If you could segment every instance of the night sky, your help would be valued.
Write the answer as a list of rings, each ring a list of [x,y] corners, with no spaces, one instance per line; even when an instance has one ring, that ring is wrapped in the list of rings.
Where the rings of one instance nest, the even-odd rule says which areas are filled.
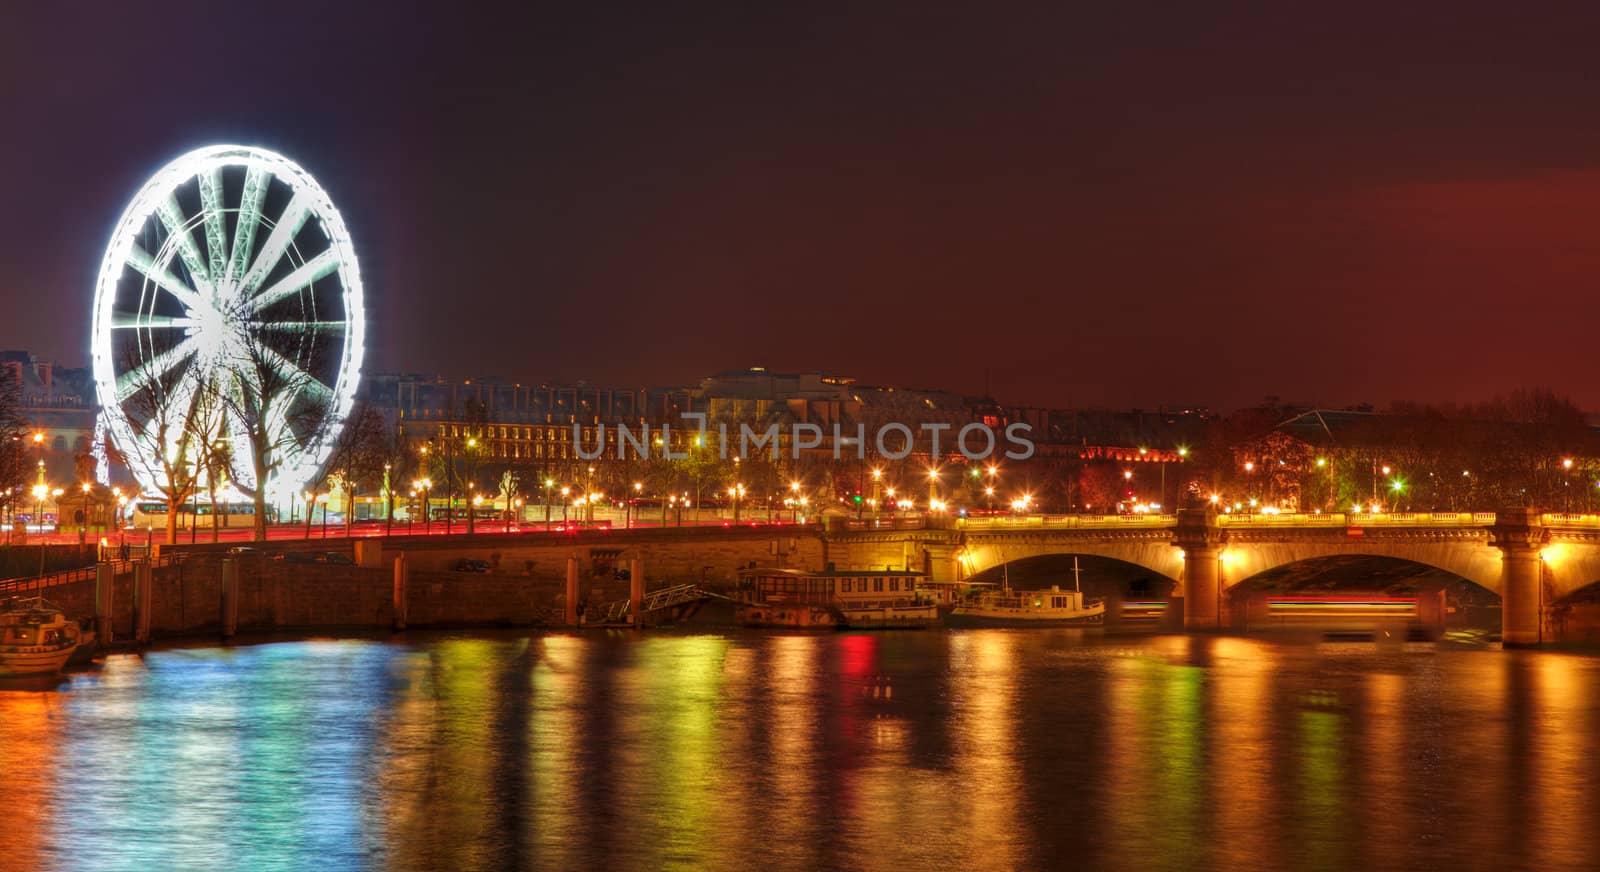
[[[280,150],[315,174],[343,210],[363,264],[373,336],[366,369],[624,384],[690,383],[715,370],[748,366],[839,371],[867,381],[981,392],[987,370],[994,394],[1013,402],[1056,405],[1251,404],[1268,394],[1320,404],[1486,398],[1521,385],[1548,385],[1600,410],[1593,360],[1600,273],[1600,10],[1534,15],[1507,4],[1439,4],[1433,13],[1346,4],[1040,4],[678,4],[474,7],[463,3],[9,3],[0,36],[0,345],[85,365],[94,276],[114,220],[150,172],[187,149],[225,139]]]

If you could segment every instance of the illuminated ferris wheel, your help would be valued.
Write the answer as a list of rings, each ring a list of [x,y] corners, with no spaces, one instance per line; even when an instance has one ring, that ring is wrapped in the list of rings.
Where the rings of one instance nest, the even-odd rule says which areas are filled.
[[[272,499],[295,494],[314,480],[328,460],[355,402],[364,347],[363,291],[358,265],[344,222],[325,191],[300,167],[274,152],[252,147],[212,146],[184,154],[161,169],[141,189],[120,218],[102,263],[95,294],[92,336],[94,376],[105,429],[147,494],[160,491],[162,462],[191,456],[196,433],[229,444],[231,480],[247,492],[263,486]],[[266,482],[257,483],[252,448],[268,458]]]

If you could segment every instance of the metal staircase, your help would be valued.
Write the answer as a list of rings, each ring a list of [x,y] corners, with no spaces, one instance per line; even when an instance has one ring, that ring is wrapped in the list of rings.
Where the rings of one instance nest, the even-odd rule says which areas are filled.
[[[692,605],[701,604],[711,599],[732,600],[725,595],[704,589],[694,584],[682,584],[646,592],[641,603],[641,613],[648,618],[654,615]],[[625,599],[607,603],[585,613],[583,623],[587,625],[613,625],[630,623],[631,613],[631,600]]]

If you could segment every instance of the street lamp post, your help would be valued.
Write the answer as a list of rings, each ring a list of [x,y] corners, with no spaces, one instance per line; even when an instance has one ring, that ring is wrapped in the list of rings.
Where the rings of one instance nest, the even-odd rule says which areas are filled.
[[[119,553],[124,541],[123,518],[123,514],[127,499],[121,492],[119,487],[112,487],[112,494],[117,506],[115,518],[115,525],[117,526],[119,534]]]
[[[391,463],[384,463],[383,491],[385,502],[385,512],[386,516],[385,535],[392,535],[393,521],[394,497],[391,479]]]
[[[544,496],[545,520],[547,532],[551,528],[552,522],[551,490],[554,484],[553,479],[547,478],[543,481]]]
[[[40,578],[44,575],[45,565],[46,544],[43,535],[43,501],[48,494],[48,487],[41,482],[32,489],[36,500],[36,510],[34,514],[34,521],[41,534],[39,545],[40,550],[39,573]]]
[[[82,516],[79,533],[79,542],[80,548],[86,544],[87,531],[89,520],[89,498],[91,491],[91,485],[87,482],[81,483],[81,490],[83,498],[82,503]]]
[[[594,493],[594,483],[595,467],[590,465],[587,469],[588,476],[585,491],[585,524],[592,525],[594,518],[593,509],[594,501],[593,497]]]

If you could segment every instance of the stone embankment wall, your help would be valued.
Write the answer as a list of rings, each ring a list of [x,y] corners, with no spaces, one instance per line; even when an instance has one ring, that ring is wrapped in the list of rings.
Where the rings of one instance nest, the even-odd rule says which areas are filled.
[[[781,565],[819,569],[825,561],[821,537],[805,530],[690,528],[630,534],[436,536],[272,542],[255,552],[228,554],[233,546],[204,544],[163,549],[184,554],[181,561],[152,570],[148,627],[152,639],[221,633],[224,627],[224,560],[233,560],[238,568],[237,631],[254,632],[389,628],[395,625],[395,560],[403,553],[408,566],[405,624],[410,628],[528,626],[561,622],[568,557],[578,559],[581,596],[590,605],[628,598],[629,581],[617,576],[635,558],[642,560],[648,589],[690,582],[716,589],[731,589],[741,567]],[[134,572],[114,575],[109,619],[116,642],[134,640],[136,625]],[[96,581],[53,586],[45,595],[76,617],[94,615]],[[302,562],[272,558],[280,551],[329,552],[353,556],[356,565]],[[489,572],[453,572],[463,559],[488,562]]]

